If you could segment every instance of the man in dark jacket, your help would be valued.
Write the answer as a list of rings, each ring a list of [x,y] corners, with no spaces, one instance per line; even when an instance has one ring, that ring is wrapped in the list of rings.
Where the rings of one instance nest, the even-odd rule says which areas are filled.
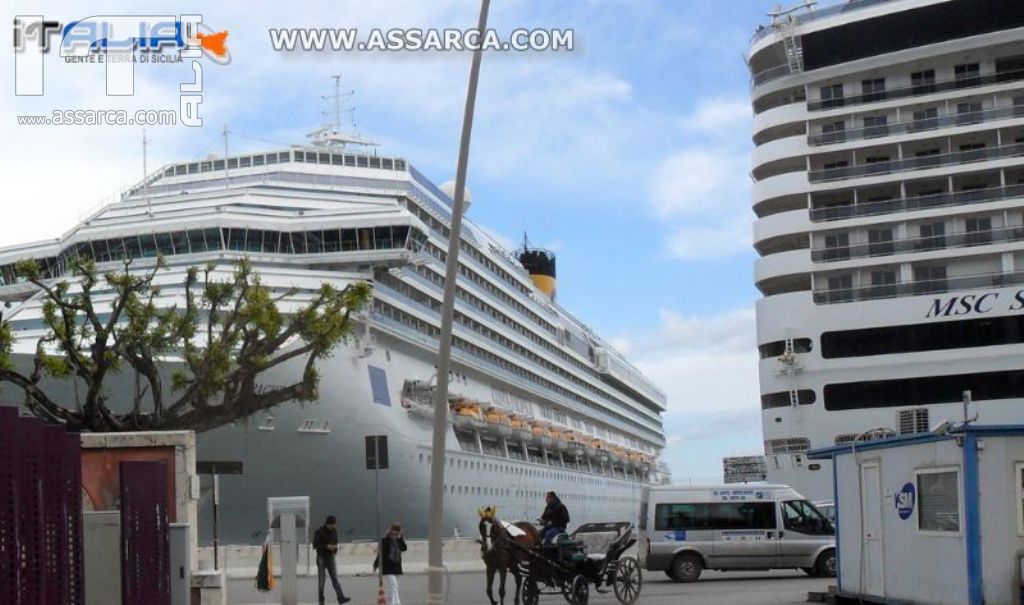
[[[383,560],[381,571],[386,588],[388,605],[401,605],[398,590],[397,576],[403,574],[402,565],[402,552],[407,550],[400,523],[393,523],[380,542],[377,558],[374,562],[373,567],[375,571]]]
[[[345,604],[352,599],[345,597],[337,577],[336,562],[335,557],[338,550],[338,540],[335,516],[327,516],[326,523],[315,531],[313,541],[313,547],[317,554],[318,586],[319,605],[325,605],[324,587],[326,575],[330,577],[339,604]]]
[[[543,544],[550,544],[561,533],[565,533],[570,520],[569,513],[566,507],[553,490],[546,493],[546,506],[541,518],[544,527],[541,538]]]

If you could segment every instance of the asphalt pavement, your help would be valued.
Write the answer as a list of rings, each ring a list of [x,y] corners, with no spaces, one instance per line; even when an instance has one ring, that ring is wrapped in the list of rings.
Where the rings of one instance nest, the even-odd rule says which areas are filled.
[[[721,572],[705,571],[698,583],[676,584],[660,572],[644,573],[642,590],[638,605],[786,605],[806,602],[808,592],[824,592],[835,580],[810,578],[801,572],[788,570],[765,572]],[[450,605],[488,605],[485,589],[485,575],[481,572],[450,574]],[[255,590],[255,580],[229,580],[228,585],[228,605],[251,605],[280,603],[280,593],[261,593]],[[347,595],[353,598],[350,605],[377,605],[377,577],[365,575],[357,577],[345,577],[340,580]],[[421,605],[426,602],[427,576],[419,574],[400,577],[401,605]],[[299,578],[299,603],[317,604],[316,578]],[[613,594],[600,595],[591,591],[590,603],[594,605],[610,605],[618,603]],[[566,602],[560,595],[541,596],[541,605],[558,605]],[[514,582],[509,576],[505,604],[513,604]],[[328,580],[326,588],[328,605],[335,602]],[[493,590],[497,599],[497,579]]]

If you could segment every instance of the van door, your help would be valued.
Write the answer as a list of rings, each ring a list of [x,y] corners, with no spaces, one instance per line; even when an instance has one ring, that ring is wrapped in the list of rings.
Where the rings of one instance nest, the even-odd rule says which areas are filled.
[[[779,567],[809,568],[814,566],[816,554],[824,543],[834,542],[835,531],[831,523],[806,500],[794,499],[779,502],[779,509],[782,517],[783,529],[779,542]]]
[[[778,526],[773,501],[744,501],[715,503],[707,505],[710,511],[709,525],[715,529],[711,567],[721,569],[767,569],[773,567],[777,556],[777,542],[774,538]]]

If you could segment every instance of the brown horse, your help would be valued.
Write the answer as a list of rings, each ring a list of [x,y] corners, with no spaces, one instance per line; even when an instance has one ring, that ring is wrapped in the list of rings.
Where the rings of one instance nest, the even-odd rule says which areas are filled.
[[[532,548],[540,543],[538,530],[529,522],[518,522],[511,525],[521,531],[510,532],[497,518],[495,506],[477,510],[481,517],[479,525],[481,548],[481,555],[486,567],[487,581],[487,595],[491,605],[499,605],[499,601],[495,601],[493,594],[493,582],[495,573],[499,573],[499,597],[501,605],[504,605],[505,589],[507,574],[511,571],[516,583],[514,601],[515,605],[519,605],[522,580],[520,572],[520,564],[526,557],[522,550],[508,544],[513,541],[523,547]]]

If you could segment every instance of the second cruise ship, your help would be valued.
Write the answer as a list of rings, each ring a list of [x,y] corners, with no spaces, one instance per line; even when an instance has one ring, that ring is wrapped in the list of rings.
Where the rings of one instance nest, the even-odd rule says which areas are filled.
[[[752,174],[757,286],[763,296],[757,303],[757,337],[765,451],[770,481],[790,484],[810,499],[832,498],[832,473],[827,462],[808,462],[806,450],[881,436],[928,431],[943,420],[962,420],[964,392],[971,394],[970,414],[994,424],[1024,421],[1024,3],[999,0],[859,0],[816,9],[814,1],[772,14],[772,23],[757,30],[748,51],[754,118]]]
[[[375,536],[374,475],[365,468],[364,438],[387,435],[390,467],[381,473],[384,521],[401,520],[408,536],[426,537],[434,387],[451,197],[403,159],[352,149],[352,138],[325,127],[303,146],[172,163],[148,175],[144,181],[54,240],[0,248],[0,300],[18,337],[15,353],[22,364],[30,363],[37,338],[44,334],[39,290],[16,276],[13,262],[34,257],[52,280],[68,279],[71,258],[91,257],[102,271],[132,259],[132,271],[146,271],[161,254],[170,267],[158,277],[164,304],[181,303],[186,269],[214,262],[224,278],[241,257],[249,257],[265,285],[281,293],[295,289],[297,301],[326,282],[341,288],[357,279],[373,282],[373,305],[356,319],[354,334],[320,365],[320,399],[313,404],[285,403],[240,422],[198,435],[199,461],[235,461],[243,473],[220,478],[221,543],[260,542],[267,527],[266,497],[310,496],[314,522],[334,513],[344,540]],[[482,229],[470,224],[463,233],[456,304],[445,481],[445,535],[476,532],[478,506],[497,505],[503,518],[532,520],[541,514],[545,491],[556,489],[571,510],[573,522],[636,519],[641,487],[664,480],[666,469],[658,460],[665,442],[661,416],[667,402],[664,393],[597,334],[555,302],[555,256],[535,248],[507,251]],[[258,388],[291,384],[301,376],[301,363],[266,371]],[[200,536],[209,539],[210,495],[202,500]],[[75,401],[74,383],[57,383],[67,401]],[[132,379],[126,375],[120,389],[130,393]]]

